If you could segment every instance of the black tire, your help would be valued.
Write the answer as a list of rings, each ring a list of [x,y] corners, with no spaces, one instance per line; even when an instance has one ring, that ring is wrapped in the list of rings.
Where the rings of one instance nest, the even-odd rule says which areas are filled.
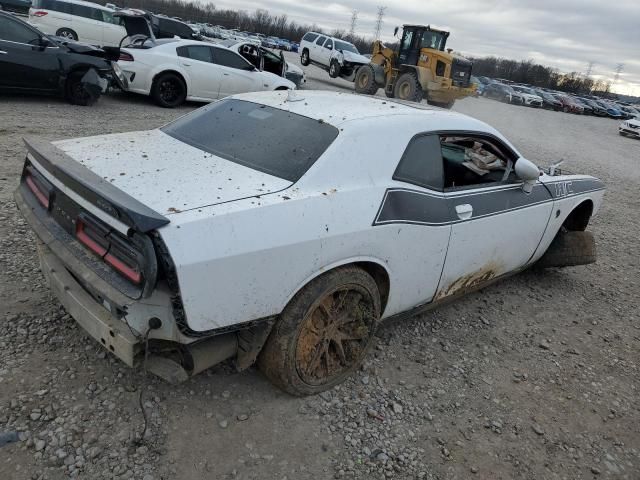
[[[587,231],[568,231],[563,228],[558,233],[545,253],[535,265],[540,268],[561,267],[583,265],[594,263],[597,257],[595,240],[592,233]]]
[[[380,296],[376,283],[368,273],[357,267],[343,267],[328,272],[313,280],[293,297],[280,316],[258,358],[258,366],[271,382],[288,393],[299,396],[316,394],[331,388],[345,380],[351,373],[359,367],[373,343],[381,312]]]
[[[329,76],[332,78],[337,78],[340,74],[340,68],[341,68],[339,64],[336,60],[333,60],[330,65],[329,70]]]
[[[56,36],[62,37],[71,40],[76,41],[78,40],[78,36],[76,32],[68,28],[61,28],[56,31]]]
[[[375,78],[375,74],[372,65],[362,65],[357,71],[354,80],[354,86],[356,93],[369,95],[373,95],[379,90],[379,86],[376,82]]]
[[[399,99],[418,103],[422,101],[424,93],[416,75],[414,72],[406,72],[398,78],[394,86],[394,96]]]
[[[300,59],[300,63],[304,66],[308,66],[310,62],[309,53],[307,49],[304,49],[302,52]]]
[[[74,105],[85,106],[89,106],[96,103],[100,95],[93,95],[85,89],[82,83],[82,79],[86,72],[83,71],[79,72],[72,72],[67,78],[65,85],[65,97],[68,102]]]
[[[151,96],[158,105],[165,108],[174,108],[184,103],[187,95],[187,91],[186,86],[183,80],[178,74],[167,72],[159,75],[155,78],[151,90]]]
[[[428,100],[429,105],[432,105],[441,108],[447,109],[451,109],[455,103],[455,99],[448,102],[439,102]]]

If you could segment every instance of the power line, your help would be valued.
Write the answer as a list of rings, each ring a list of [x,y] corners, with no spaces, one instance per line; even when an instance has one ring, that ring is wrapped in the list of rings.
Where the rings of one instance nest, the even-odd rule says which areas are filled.
[[[352,10],[350,27],[349,34],[350,38],[355,36],[355,32],[357,21],[358,15],[358,11],[354,9],[355,10]]]
[[[591,76],[594,65],[594,63],[595,62],[591,61],[587,64],[587,66],[585,74],[586,77],[590,77]]]
[[[618,79],[619,79],[620,75],[624,68],[624,63],[618,63],[615,68],[614,84],[617,83]]]
[[[380,39],[380,34],[383,22],[383,18],[385,14],[386,6],[378,6],[377,9],[377,17],[375,29],[374,34],[375,39],[378,40]]]

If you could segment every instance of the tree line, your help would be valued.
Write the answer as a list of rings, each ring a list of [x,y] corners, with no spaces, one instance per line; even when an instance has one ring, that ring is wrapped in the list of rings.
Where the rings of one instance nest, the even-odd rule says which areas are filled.
[[[492,78],[499,78],[540,87],[578,94],[591,94],[607,96],[610,90],[611,84],[605,81],[592,79],[577,72],[561,73],[556,69],[535,63],[531,60],[519,61],[494,57],[486,57],[484,58],[470,58],[473,62],[473,74],[477,76],[486,76]]]
[[[183,0],[114,0],[96,0],[100,4],[113,3],[121,7],[140,9],[182,19],[182,20],[221,26],[227,29],[237,29],[287,39],[298,42],[306,32],[313,31],[330,35],[351,42],[363,53],[371,52],[373,42],[373,38],[363,36],[351,35],[345,30],[325,31],[316,24],[300,24],[287,18],[287,14],[275,15],[264,9],[258,9],[253,12],[220,9],[216,9],[214,5],[200,0],[193,1]],[[519,61],[494,57],[473,58],[473,75],[510,80],[516,82],[578,94],[591,93],[608,96],[611,84],[607,82],[586,77],[574,72],[564,74],[555,69],[535,63],[531,60]]]

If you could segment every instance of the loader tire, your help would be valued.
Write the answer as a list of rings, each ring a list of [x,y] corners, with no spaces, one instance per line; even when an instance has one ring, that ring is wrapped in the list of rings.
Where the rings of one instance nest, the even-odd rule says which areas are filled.
[[[314,279],[295,295],[280,315],[269,336],[258,358],[258,367],[273,384],[290,394],[299,396],[316,394],[331,388],[343,381],[359,367],[373,344],[381,313],[380,294],[375,280],[365,271],[355,266],[347,266],[332,270]]]
[[[399,99],[418,103],[422,101],[424,93],[416,75],[414,72],[406,72],[398,78],[394,86],[394,96]]]
[[[357,70],[354,81],[356,93],[369,95],[373,95],[378,91],[379,87],[375,80],[375,74],[373,68],[369,65],[363,65]]]
[[[596,259],[596,246],[594,237],[592,233],[588,231],[574,231],[560,230],[545,253],[536,264],[537,267],[542,268],[574,266],[595,263]]]

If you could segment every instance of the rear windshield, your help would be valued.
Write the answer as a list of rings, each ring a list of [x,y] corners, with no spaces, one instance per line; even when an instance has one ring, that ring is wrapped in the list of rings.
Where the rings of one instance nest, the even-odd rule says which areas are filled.
[[[213,103],[195,111],[165,126],[161,130],[174,138],[194,147],[236,163],[295,183],[324,152],[338,135],[338,129],[331,125],[306,117],[260,104],[234,99],[229,99]]]

